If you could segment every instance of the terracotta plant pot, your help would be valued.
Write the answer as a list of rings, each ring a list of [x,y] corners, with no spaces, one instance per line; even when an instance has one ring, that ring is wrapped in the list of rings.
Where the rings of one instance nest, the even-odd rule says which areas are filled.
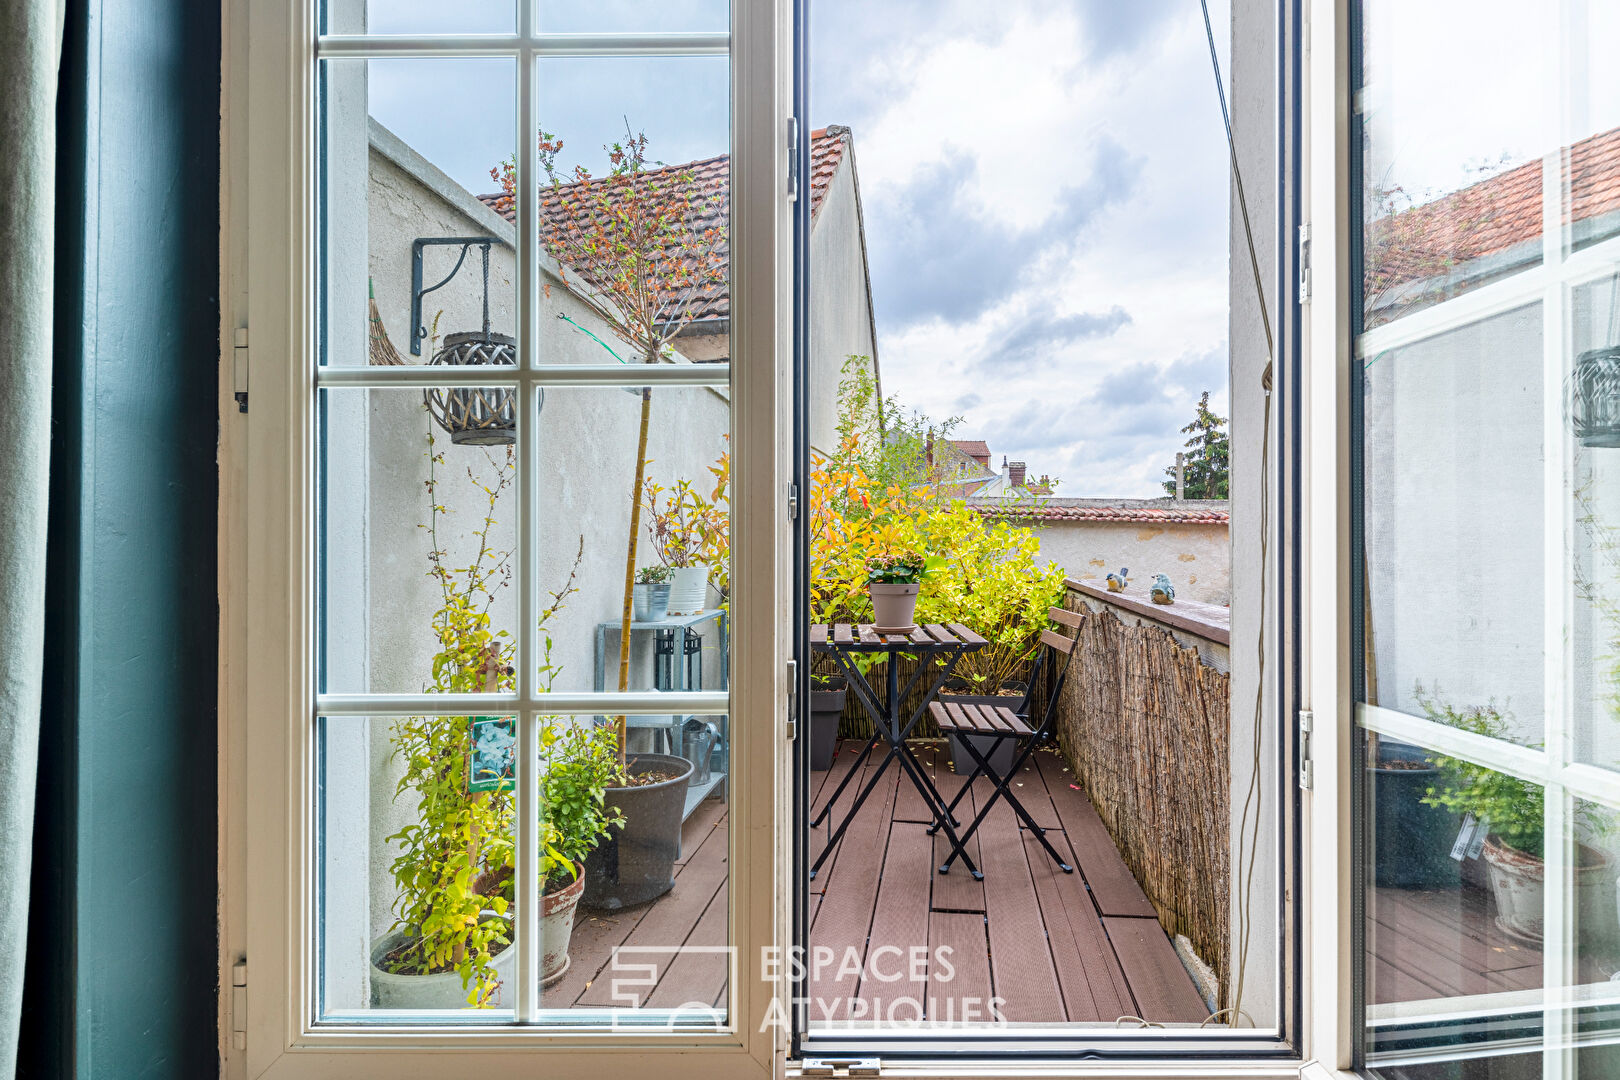
[[[585,866],[581,863],[575,863],[576,875],[573,881],[563,889],[542,896],[541,929],[542,961],[541,972],[542,986],[551,986],[566,974],[571,962],[569,947],[576,909],[585,887]]]
[[[705,565],[673,568],[667,612],[672,615],[690,615],[703,611],[707,600],[707,586],[709,571]]]
[[[915,629],[914,615],[920,587],[917,583],[903,584],[869,584],[868,591],[874,610],[874,626],[881,631],[894,632],[909,632]]]
[[[1496,923],[1507,934],[1524,942],[1540,945],[1543,939],[1545,863],[1541,858],[1510,848],[1492,834],[1484,844],[1483,855],[1488,865],[1490,885],[1497,909]],[[1610,860],[1602,853],[1585,845],[1577,845],[1579,863],[1574,872],[1575,909],[1578,941],[1612,940],[1614,936],[1615,902],[1615,883]]]
[[[625,824],[612,830],[587,857],[583,902],[589,908],[616,910],[650,901],[672,889],[674,861],[679,857],[688,777],[693,765],[683,758],[657,754],[634,754],[626,765],[631,775],[657,769],[675,774],[672,779],[644,786],[607,788],[604,796],[607,807],[623,811]]]

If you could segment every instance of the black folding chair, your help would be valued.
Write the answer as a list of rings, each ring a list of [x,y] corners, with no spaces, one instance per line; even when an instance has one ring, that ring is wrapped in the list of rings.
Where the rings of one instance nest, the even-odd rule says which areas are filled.
[[[1073,638],[1043,629],[1040,641],[1061,656],[1052,661],[1058,665],[1039,725],[1032,728],[1029,723],[1034,698],[1049,654],[1043,649],[1036,661],[1026,696],[1017,708],[936,701],[929,706],[931,714],[942,735],[958,737],[976,765],[945,810],[954,819],[954,809],[981,774],[990,777],[995,789],[968,826],[953,842],[951,851],[938,872],[944,875],[959,856],[966,860],[975,879],[983,880],[983,873],[972,866],[964,848],[998,798],[1004,798],[1063,872],[1074,872],[1045,837],[1046,830],[1035,822],[1011,788],[1011,782],[1039,744],[1050,735],[1083,616],[1060,608],[1053,608],[1048,612],[1052,621],[1077,631]],[[998,774],[986,754],[980,753],[976,739],[987,739],[998,745],[1002,739],[1026,740],[1005,774]],[[939,827],[937,822],[927,830],[933,834]]]

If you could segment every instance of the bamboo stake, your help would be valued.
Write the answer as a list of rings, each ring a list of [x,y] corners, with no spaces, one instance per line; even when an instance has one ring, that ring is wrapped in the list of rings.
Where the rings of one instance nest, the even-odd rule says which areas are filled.
[[[639,435],[631,503],[631,514],[627,550],[621,625],[618,690],[622,693],[628,690],[630,645],[636,549],[640,525],[641,495],[645,475],[650,416],[651,386],[642,388]],[[622,778],[627,767],[627,716],[622,714],[616,718],[619,772]],[[645,363],[654,364],[658,357],[657,351],[649,350]]]

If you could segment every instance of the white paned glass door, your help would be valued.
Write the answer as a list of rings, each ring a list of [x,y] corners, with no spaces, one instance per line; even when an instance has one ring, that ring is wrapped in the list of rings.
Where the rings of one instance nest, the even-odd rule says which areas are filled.
[[[773,870],[782,751],[783,591],[786,361],[781,249],[787,212],[780,13],[774,5],[568,5],[548,0],[460,3],[312,0],[288,13],[251,12],[248,178],[254,243],[246,273],[256,358],[247,441],[249,496],[240,512],[250,564],[247,620],[247,944],[253,979],[247,1074],[316,1069],[323,1050],[370,1048],[395,1076],[426,1067],[386,1055],[402,1047],[474,1047],[499,1069],[544,1046],[557,1055],[684,1050],[679,1069],[741,1074],[767,1067],[779,1037],[764,1020],[772,987],[746,959],[778,943],[782,887]]]

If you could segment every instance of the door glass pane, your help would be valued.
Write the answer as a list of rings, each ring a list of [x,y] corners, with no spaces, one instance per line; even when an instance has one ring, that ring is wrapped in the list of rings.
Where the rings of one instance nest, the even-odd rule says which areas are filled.
[[[538,418],[539,491],[537,544],[545,608],[550,611],[542,647],[549,650],[547,681],[556,691],[726,690],[728,665],[730,400],[726,387],[656,387],[644,397],[641,388],[546,387]],[[546,353],[549,362],[582,354],[596,363],[603,347],[572,324],[559,322],[555,348]],[[621,650],[626,570],[649,581],[632,588],[629,650]],[[638,460],[637,446],[644,408],[647,419],[647,446],[638,501],[632,504]],[[630,547],[632,512],[636,517],[633,560]]]
[[[516,4],[523,0],[431,0],[322,0],[322,32],[333,34],[418,35],[439,34],[510,34],[516,32]]]
[[[343,367],[479,362],[467,354],[470,345],[488,340],[495,362],[511,363],[516,354],[515,234],[511,224],[485,205],[499,186],[492,172],[514,155],[516,120],[516,64],[503,58],[345,59],[322,60],[319,71],[325,107],[320,130],[322,231],[320,362]]]
[[[516,986],[513,913],[518,896],[513,873],[515,801],[510,787],[480,782],[488,770],[469,773],[469,767],[494,756],[469,757],[479,734],[512,728],[511,717],[437,716],[361,717],[325,717],[316,725],[316,789],[319,975],[317,1017],[328,1022],[362,1018],[461,1023],[513,1018]]]
[[[1364,303],[1359,341],[1359,602],[1364,902],[1367,1061],[1377,1074],[1406,1077],[1605,1077],[1613,1073],[1620,938],[1615,865],[1620,856],[1620,666],[1620,318],[1616,203],[1606,178],[1620,169],[1620,123],[1609,68],[1592,60],[1620,42],[1612,5],[1563,0],[1514,23],[1519,47],[1504,54],[1493,42],[1508,9],[1367,1],[1361,93]],[[1458,96],[1442,92],[1487,54],[1492,76]]]

